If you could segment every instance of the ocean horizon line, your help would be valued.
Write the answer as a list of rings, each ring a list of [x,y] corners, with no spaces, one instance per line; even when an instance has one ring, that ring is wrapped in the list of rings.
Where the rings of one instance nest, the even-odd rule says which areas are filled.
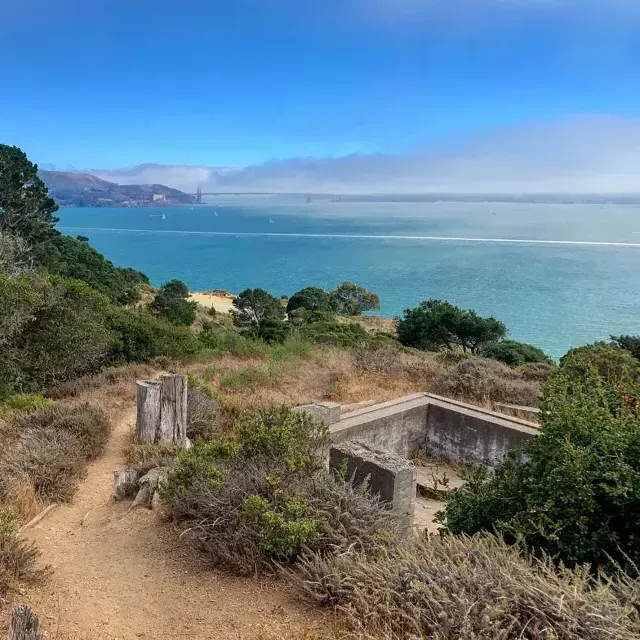
[[[59,226],[58,230],[77,231],[95,231],[120,233],[125,232],[182,235],[227,236],[246,237],[275,237],[341,239],[388,240],[412,240],[432,242],[459,242],[472,243],[476,242],[504,244],[533,244],[583,246],[602,246],[640,248],[640,243],[612,241],[536,239],[502,238],[487,238],[451,236],[409,235],[340,234],[266,232],[198,231],[182,230],[121,228]]]

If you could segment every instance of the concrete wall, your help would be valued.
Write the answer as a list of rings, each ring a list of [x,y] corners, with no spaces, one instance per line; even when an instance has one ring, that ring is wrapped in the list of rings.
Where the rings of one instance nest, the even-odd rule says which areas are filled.
[[[330,468],[339,473],[346,471],[346,478],[353,478],[356,485],[360,484],[369,478],[371,494],[380,496],[382,501],[387,502],[398,516],[402,527],[408,531],[412,528],[415,512],[417,471],[413,464],[405,458],[391,453],[375,450],[357,442],[344,442],[331,447],[329,458]]]
[[[357,441],[375,449],[384,451],[408,458],[418,452],[460,463],[482,463],[495,466],[512,450],[520,447],[524,442],[537,434],[537,425],[532,423],[429,394],[422,393],[408,396],[369,407],[344,416],[342,420],[330,426],[333,443]]]
[[[428,403],[427,395],[422,393],[408,396],[362,409],[344,416],[342,420],[330,427],[333,443],[339,443],[351,440],[360,442],[372,448],[396,454],[407,458],[417,451],[423,450],[426,444],[426,427]]]
[[[528,440],[536,436],[538,431],[535,424],[484,410],[468,405],[435,396],[429,396],[429,406],[427,414],[425,453],[429,456],[448,459],[460,463],[485,464],[492,467],[499,465],[509,452],[519,448]]]

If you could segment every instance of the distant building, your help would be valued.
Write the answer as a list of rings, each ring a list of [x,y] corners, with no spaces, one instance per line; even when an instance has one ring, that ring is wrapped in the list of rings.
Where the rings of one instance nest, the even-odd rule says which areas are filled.
[[[163,194],[158,194],[154,193],[152,196],[152,201],[155,202],[160,201],[164,201],[165,199],[165,195]]]

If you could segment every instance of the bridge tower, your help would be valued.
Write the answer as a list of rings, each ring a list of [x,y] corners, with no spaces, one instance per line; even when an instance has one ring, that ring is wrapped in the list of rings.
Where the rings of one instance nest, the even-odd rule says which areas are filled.
[[[202,204],[202,188],[198,186],[197,191],[196,198],[197,204]]]

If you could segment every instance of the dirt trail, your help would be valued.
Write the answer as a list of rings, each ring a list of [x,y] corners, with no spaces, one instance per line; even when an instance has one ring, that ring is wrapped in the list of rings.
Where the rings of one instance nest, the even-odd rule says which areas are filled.
[[[127,513],[128,504],[114,504],[111,499],[113,471],[123,464],[123,450],[129,440],[135,417],[134,411],[128,411],[116,424],[103,456],[92,464],[72,503],[57,508],[27,534],[41,548],[43,561],[54,569],[53,577],[42,587],[28,594],[26,598],[38,613],[50,638],[62,640],[111,639],[168,639],[172,638],[273,640],[283,638],[315,638],[319,621],[317,613],[298,604],[279,584],[227,577],[201,564],[202,559],[182,547],[172,531],[156,521],[157,516],[148,510],[137,510]]]

